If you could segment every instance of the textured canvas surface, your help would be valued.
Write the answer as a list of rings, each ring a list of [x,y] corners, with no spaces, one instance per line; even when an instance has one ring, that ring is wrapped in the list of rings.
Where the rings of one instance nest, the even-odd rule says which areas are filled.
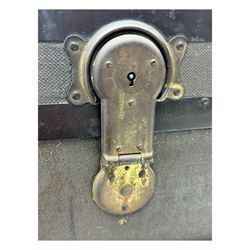
[[[38,75],[39,87],[39,104],[54,104],[67,103],[66,98],[66,94],[71,82],[71,67],[68,59],[64,51],[62,43],[39,43],[38,50],[39,59],[38,64],[39,70]],[[189,43],[186,55],[181,66],[181,78],[186,90],[185,97],[199,97],[206,96],[210,97],[212,94],[211,81],[212,83],[212,74],[211,70],[212,60],[212,43]]]
[[[177,132],[154,134],[154,154],[155,164],[154,169],[157,180],[154,196],[146,206],[137,212],[128,216],[114,216],[101,211],[93,202],[91,197],[92,179],[99,169],[100,139],[74,139],[47,141],[39,142],[39,240],[46,240],[177,240],[208,240],[212,238],[211,226],[212,222],[211,213],[211,130],[197,130]]]

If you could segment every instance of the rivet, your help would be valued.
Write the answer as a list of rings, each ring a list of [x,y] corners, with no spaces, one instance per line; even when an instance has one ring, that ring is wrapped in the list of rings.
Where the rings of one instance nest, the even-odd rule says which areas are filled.
[[[107,61],[106,63],[106,67],[109,68],[111,68],[112,64],[110,61]]]
[[[129,100],[128,104],[129,102],[129,106],[133,106],[135,102],[132,98],[131,100]]]
[[[176,48],[179,50],[182,50],[184,47],[184,43],[183,42],[179,42],[176,44]]]
[[[75,52],[79,49],[79,47],[77,43],[73,42],[70,44],[70,49]]]
[[[72,95],[72,99],[77,101],[78,100],[79,100],[81,96],[79,92],[77,91],[78,92],[74,92]]]
[[[117,146],[116,149],[117,152],[120,152],[122,148],[121,146]]]
[[[142,144],[138,144],[137,147],[140,151],[141,150],[143,149],[143,145]]]
[[[154,66],[156,65],[156,60],[154,59],[151,60],[151,65]]]
[[[180,89],[176,88],[173,89],[173,94],[174,96],[178,96],[180,93],[181,92]]]
[[[202,105],[204,106],[208,106],[210,103],[210,99],[206,97],[203,97],[201,100]]]

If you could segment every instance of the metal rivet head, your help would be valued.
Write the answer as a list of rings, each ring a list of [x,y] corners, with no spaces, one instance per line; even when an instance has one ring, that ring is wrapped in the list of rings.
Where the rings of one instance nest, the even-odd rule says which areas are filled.
[[[202,105],[207,107],[207,105],[208,107],[210,103],[210,99],[206,97],[202,98],[201,101]]]
[[[184,43],[182,42],[178,42],[176,45],[177,50],[183,50],[184,48]]]
[[[141,150],[143,149],[143,145],[142,144],[138,144],[137,147],[140,151]]]
[[[72,95],[72,99],[77,101],[78,100],[79,100],[81,96],[79,92],[74,92]]]
[[[73,42],[70,44],[70,49],[75,52],[79,49],[79,45],[77,43]]]
[[[173,94],[174,96],[178,96],[180,93],[181,92],[180,89],[176,88],[173,89]]]
[[[117,152],[120,152],[122,148],[121,146],[117,146],[116,149]]]
[[[107,61],[106,63],[106,67],[109,68],[111,68],[112,64],[110,61]]]
[[[154,59],[152,59],[150,63],[151,63],[152,66],[155,66],[156,64],[156,60]]]
[[[131,100],[129,100],[128,104],[129,102],[129,106],[133,106],[135,102],[132,98]]]

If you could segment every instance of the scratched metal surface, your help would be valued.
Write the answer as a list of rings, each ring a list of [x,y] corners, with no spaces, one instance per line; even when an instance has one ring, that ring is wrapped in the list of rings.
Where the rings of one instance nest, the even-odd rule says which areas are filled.
[[[39,240],[46,240],[167,240],[210,240],[212,236],[211,195],[211,130],[196,130],[188,131],[154,134],[155,165],[154,169],[157,180],[155,193],[149,204],[137,212],[128,216],[114,216],[101,211],[93,202],[91,198],[91,192],[93,176],[99,171],[100,139],[70,139],[39,142]]]

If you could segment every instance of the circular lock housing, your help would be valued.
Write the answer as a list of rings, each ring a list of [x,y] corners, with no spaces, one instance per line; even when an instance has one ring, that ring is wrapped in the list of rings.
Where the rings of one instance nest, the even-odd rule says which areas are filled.
[[[138,94],[146,96],[152,96],[157,97],[162,89],[166,75],[166,67],[164,59],[161,52],[154,42],[142,35],[134,34],[123,34],[110,40],[103,45],[95,55],[91,68],[91,72],[92,86],[100,99],[109,99],[115,97],[120,90],[132,97]]]
[[[127,34],[141,36],[155,44],[159,50],[160,50],[165,62],[167,74],[166,73],[165,83],[157,98],[157,102],[161,102],[167,99],[178,100],[184,95],[184,89],[180,81],[179,67],[185,53],[187,47],[187,43],[184,37],[180,36],[175,36],[169,41],[167,41],[163,34],[153,27],[145,23],[134,20],[121,20],[110,23],[104,26],[95,33],[88,41],[81,36],[82,35],[74,34],[70,35],[65,39],[64,46],[73,67],[73,72],[72,83],[68,91],[67,96],[68,101],[74,105],[78,106],[86,103],[97,104],[98,100],[93,90],[92,81],[90,76],[93,59],[103,45],[105,45],[118,37],[123,37]],[[107,62],[107,67],[111,68],[113,62]],[[181,92],[176,96],[176,88]],[[156,65],[157,62],[153,60],[151,65]],[[143,54],[147,51],[145,50]]]

